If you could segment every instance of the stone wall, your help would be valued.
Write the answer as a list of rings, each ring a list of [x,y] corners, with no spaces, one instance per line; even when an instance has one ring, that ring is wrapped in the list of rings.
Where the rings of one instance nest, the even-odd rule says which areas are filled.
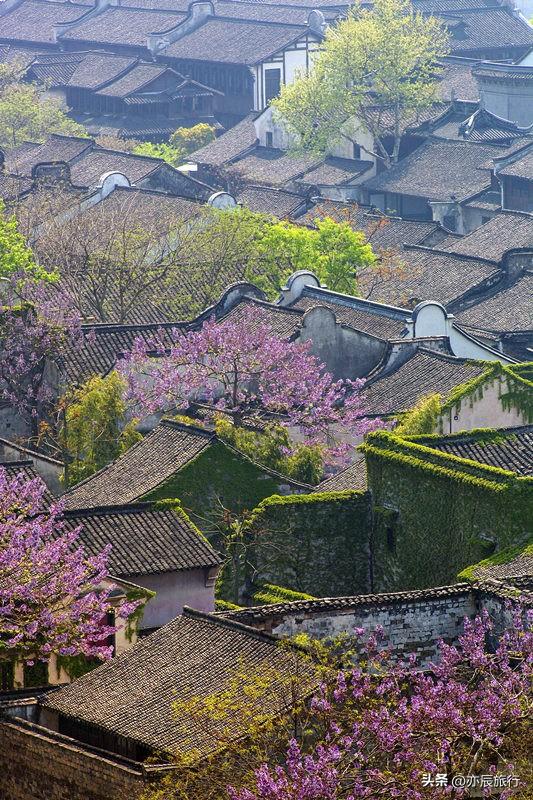
[[[38,726],[18,721],[1,721],[0,726],[0,800],[135,800],[139,797],[144,785],[142,772],[130,766],[105,758],[80,746],[72,740],[50,732]]]
[[[314,596],[331,596],[361,593],[370,591],[370,508],[368,494],[348,491],[283,497],[273,496],[260,503],[247,522],[244,530],[247,546],[245,590],[240,600],[248,602],[252,593],[251,587],[271,583]]]
[[[357,627],[370,631],[382,625],[387,641],[399,656],[415,652],[423,665],[435,658],[439,639],[443,639],[449,643],[456,641],[462,630],[464,617],[476,614],[476,597],[468,584],[459,584],[454,586],[418,592],[375,595],[287,604],[281,609],[278,605],[255,619],[246,612],[235,615],[235,619],[265,630],[277,636],[292,636],[303,633],[314,639],[334,638],[340,634],[352,634]]]
[[[517,477],[482,464],[476,466],[466,460],[460,460],[413,442],[404,442],[387,432],[378,431],[367,436],[365,449],[369,490],[372,494],[374,519],[372,548],[374,590],[388,592],[397,590],[420,589],[454,581],[462,570],[498,551],[529,540],[533,515],[533,495],[531,479]]]

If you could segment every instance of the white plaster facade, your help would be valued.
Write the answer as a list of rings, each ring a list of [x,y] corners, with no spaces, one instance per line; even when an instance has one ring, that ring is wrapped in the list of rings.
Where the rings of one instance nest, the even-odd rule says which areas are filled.
[[[503,375],[493,380],[488,379],[482,388],[482,397],[477,393],[472,396],[464,398],[441,416],[441,429],[444,434],[451,434],[461,431],[482,428],[504,428],[517,427],[529,424],[529,421],[521,411],[515,408],[504,408],[501,398],[509,389],[507,378]]]

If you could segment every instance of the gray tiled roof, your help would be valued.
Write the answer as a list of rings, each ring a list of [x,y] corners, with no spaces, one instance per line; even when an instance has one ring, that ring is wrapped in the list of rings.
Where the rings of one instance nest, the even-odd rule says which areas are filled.
[[[194,200],[188,198],[145,189],[140,189],[124,187],[117,187],[106,198],[86,211],[86,215],[97,214],[99,210],[110,219],[119,219],[125,216],[135,226],[141,227],[143,223],[151,230],[159,228],[165,232],[170,221],[186,221],[200,212],[202,205]],[[142,171],[149,169],[152,173],[155,167],[167,167],[164,163],[157,159],[148,159],[139,166]],[[98,154],[104,159],[109,158],[109,163],[118,163],[112,161],[112,151],[102,151]],[[130,163],[138,167],[136,160],[132,162],[123,162],[124,166]]]
[[[375,286],[372,270],[366,270],[360,277],[358,283],[359,291],[365,296],[369,296],[374,300],[395,305],[413,307],[420,301],[431,300],[437,301],[445,305],[487,279],[498,276],[500,272],[496,263],[449,253],[438,252],[427,249],[408,248],[403,249],[398,255],[401,265],[382,281],[378,280]]]
[[[432,135],[439,138],[468,141],[472,142],[501,144],[505,146],[514,141],[523,142],[524,137],[529,133],[529,129],[520,127],[513,123],[495,116],[484,109],[479,108],[472,113],[453,109],[444,114],[431,125]]]
[[[529,151],[512,163],[505,166],[499,171],[498,175],[505,175],[527,179],[533,182],[533,147]]]
[[[111,171],[115,171],[125,174],[132,184],[145,178],[165,164],[159,159],[146,157],[112,150],[107,150],[98,148],[86,153],[71,165],[71,180],[74,185],[86,187],[95,187],[104,173]]]
[[[79,157],[83,152],[88,151],[94,146],[93,140],[86,138],[53,134],[42,144],[33,144],[30,148],[29,143],[22,148],[16,148],[13,152],[8,152],[6,160],[6,168],[13,173],[30,176],[33,166],[38,163],[54,161],[63,161],[70,162]]]
[[[349,610],[363,606],[382,607],[399,604],[464,595],[468,595],[473,590],[470,583],[458,583],[453,585],[408,591],[329,598],[319,598],[315,600],[300,600],[253,607],[237,611],[220,612],[220,616],[249,625],[259,624],[264,620],[272,617],[276,618],[291,613],[309,613],[325,611]]]
[[[324,306],[329,308],[335,313],[337,321],[380,339],[385,340],[400,337],[406,327],[405,320],[410,314],[409,310],[398,309],[352,297],[337,295],[332,292],[316,291],[306,288],[301,297],[290,307],[305,311],[316,306]]]
[[[216,17],[209,17],[202,25],[176,41],[164,50],[164,55],[169,58],[252,65],[264,60],[279,50],[287,46],[309,31],[306,26],[282,24]]]
[[[93,139],[52,134],[44,144],[27,143],[8,152],[6,162],[6,169],[11,172],[27,176],[31,175],[32,169],[36,164],[48,161],[65,161],[69,163],[72,184],[84,188],[96,187],[101,177],[105,172],[116,171],[123,173],[133,183],[143,180],[159,169],[170,171],[174,170],[161,159],[138,155],[115,150],[102,148],[96,145]]]
[[[366,461],[363,453],[357,452],[353,462],[343,470],[321,482],[313,492],[327,492],[351,490],[365,491],[367,487],[367,478]]]
[[[272,22],[285,24],[306,25],[310,11],[310,3],[312,6],[312,0],[307,0],[307,7],[290,4],[283,5],[275,3],[247,2],[240,0],[216,0],[215,5],[215,13],[220,16],[259,21]],[[338,12],[325,9],[323,13],[326,19],[331,19],[338,15]]]
[[[439,354],[429,350],[418,349],[403,363],[391,371],[382,375],[378,372],[374,372],[361,392],[367,412],[372,415],[386,415],[409,411],[424,396],[437,393],[445,399],[455,387],[482,374],[487,369],[484,365]]]
[[[119,78],[98,91],[98,95],[123,98],[130,94],[141,90],[150,83],[163,75],[168,71],[171,75],[173,71],[167,67],[155,64],[149,64],[139,63],[125,75]],[[175,78],[176,85],[182,83],[182,77],[176,73]]]
[[[474,9],[466,11],[451,12],[446,18],[452,25],[456,19],[464,23],[464,37],[450,37],[450,47],[453,54],[482,54],[487,50],[527,47],[533,46],[533,30],[524,19],[515,14],[511,8],[503,6],[497,6],[490,8]]]
[[[20,176],[3,173],[0,173],[0,197],[5,201],[13,200],[28,192],[30,192],[33,186],[33,183],[31,179]]]
[[[61,86],[67,84],[73,74],[81,63],[86,58],[86,54],[80,53],[53,53],[51,54],[41,54],[34,58],[28,74],[41,83],[45,83],[51,87],[56,86]]]
[[[454,238],[447,243],[442,243],[440,247],[449,251],[499,261],[506,251],[514,248],[529,247],[533,246],[533,216],[525,213],[504,211],[497,214],[490,220],[467,235],[461,238]]]
[[[253,122],[257,116],[256,112],[249,114],[241,121],[210,143],[191,154],[188,160],[195,163],[213,165],[222,165],[236,157],[255,144],[257,140],[256,132]]]
[[[498,147],[455,141],[430,141],[423,144],[397,164],[366,182],[364,186],[370,190],[424,197],[430,200],[448,201],[453,194],[460,200],[465,199],[489,186],[491,182],[489,170],[480,168],[484,162],[501,154],[502,150]]]
[[[237,174],[249,183],[270,186],[280,186],[302,176],[311,169],[320,165],[323,161],[315,156],[308,156],[296,157],[282,150],[257,146],[252,152],[231,164],[231,171]]]
[[[54,42],[54,25],[61,23],[70,22],[79,18],[88,11],[87,6],[69,2],[50,2],[50,0],[23,0],[23,2],[4,14],[0,14],[0,39],[15,40],[43,44],[50,44]]]
[[[305,200],[301,195],[280,189],[268,187],[263,187],[247,186],[241,191],[237,193],[236,198],[241,204],[252,211],[259,213],[268,214],[280,218],[286,218],[291,216],[299,209],[305,206]]]
[[[157,509],[145,503],[136,505],[103,507],[65,512],[68,530],[81,526],[79,541],[88,555],[97,555],[108,545],[112,545],[107,565],[111,574],[118,577],[151,574],[216,566],[220,563],[220,557],[200,534],[194,528],[186,516],[172,509]]]
[[[294,659],[299,657],[281,647],[269,636],[216,616],[185,609],[183,614],[112,660],[44,698],[41,703],[49,709],[146,746],[153,750],[180,754],[194,751],[198,759],[217,749],[219,738],[198,717],[194,718],[183,711],[177,716],[172,707],[173,701],[197,699],[228,690],[243,665],[260,675],[270,668],[288,677],[296,670]],[[281,713],[287,703],[283,680],[269,693],[249,702],[256,704],[261,713]],[[245,733],[237,715],[217,723],[224,727],[224,738],[241,736]],[[310,668],[301,663],[299,673],[306,684],[310,678]]]
[[[490,563],[491,559],[487,559],[487,563],[481,563],[473,567],[474,575],[477,580],[485,580],[490,579],[513,584],[517,582],[520,586],[525,582],[531,584],[533,577],[533,542],[521,548],[514,548],[513,554],[509,553],[509,557],[499,563]],[[498,561],[498,555],[501,557],[505,555],[505,550],[503,553],[495,555],[494,561]]]
[[[156,428],[119,458],[86,480],[69,490],[64,496],[67,509],[84,508],[96,508],[103,505],[124,505],[138,500],[164,483],[211,444],[214,434],[192,426],[185,425],[169,420],[162,420]]]
[[[442,99],[446,101],[453,101],[453,100],[478,102],[479,98],[479,87],[472,73],[472,63],[468,63],[454,62],[452,60],[443,62],[443,71],[438,91]],[[469,3],[473,0],[465,0]]]
[[[29,67],[34,60],[37,54],[34,48],[27,49],[23,46],[19,46],[10,44],[0,44],[0,62],[3,63],[16,64],[22,67]]]
[[[149,324],[127,324],[123,325],[103,324],[83,325],[84,341],[82,348],[72,348],[64,358],[62,366],[69,380],[77,383],[94,375],[104,376],[113,369],[120,357],[131,349],[136,338],[141,338],[150,344],[156,334],[171,341],[171,330],[176,327],[176,323],[166,324],[160,321]]]
[[[532,330],[533,326],[533,272],[527,272],[510,286],[505,286],[466,310],[454,312],[460,326],[474,329],[480,331],[504,332]]]
[[[300,182],[307,185],[326,186],[333,186],[347,184],[354,180],[369,170],[372,166],[372,162],[368,161],[330,157],[326,157],[322,162],[305,173]]]
[[[25,481],[38,479],[42,483],[42,479],[35,469],[31,459],[16,461],[0,461],[0,469],[4,469],[8,478],[13,479],[22,473]],[[49,505],[53,502],[55,498],[46,486],[42,497],[43,505],[43,510],[47,509]]]
[[[405,220],[397,217],[389,217],[382,214],[372,213],[369,208],[343,202],[319,198],[315,198],[315,205],[295,221],[299,224],[313,224],[315,220],[329,217],[338,222],[349,222],[353,229],[365,231],[373,248],[378,249],[386,249],[398,247],[404,244],[419,244],[427,237],[439,230],[438,223],[430,222]]]
[[[417,443],[422,444],[445,453],[491,466],[514,472],[523,476],[533,476],[533,425],[522,427],[482,431],[471,434],[467,432],[438,439],[417,439]]]
[[[137,63],[137,59],[130,56],[122,56],[104,52],[98,53],[95,52],[91,53],[87,53],[83,59],[72,74],[68,82],[68,86],[89,89],[96,89],[113,80]]]
[[[252,324],[267,324],[271,329],[274,334],[283,339],[289,339],[294,337],[297,333],[299,329],[303,315],[303,311],[296,307],[289,308],[273,305],[273,304],[249,298],[244,298],[222,319],[237,322],[242,318],[244,312],[251,308],[254,312]]]
[[[172,28],[179,24],[185,17],[183,13],[164,11],[153,11],[120,7],[109,7],[104,12],[66,32],[62,37],[63,41],[82,42],[112,45],[127,45],[141,47],[146,47],[149,34],[161,32]]]

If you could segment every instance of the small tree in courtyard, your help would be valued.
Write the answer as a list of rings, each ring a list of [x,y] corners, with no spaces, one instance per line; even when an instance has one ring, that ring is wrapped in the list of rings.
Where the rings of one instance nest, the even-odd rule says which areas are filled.
[[[67,484],[72,485],[86,478],[116,458],[141,439],[141,435],[135,430],[136,419],[126,423],[125,382],[115,371],[105,377],[93,376],[80,387],[69,393],[63,400],[65,408],[63,416],[62,435],[62,443],[68,463]]]
[[[375,0],[370,9],[356,5],[349,11],[346,19],[328,28],[323,45],[309,74],[301,74],[293,83],[284,85],[279,98],[272,102],[288,131],[295,136],[298,148],[324,153],[344,139],[360,145],[364,155],[375,157],[388,168],[398,160],[401,142],[406,123],[415,121],[418,115],[428,110],[437,100],[438,75],[437,60],[447,53],[447,35],[443,23],[414,10],[409,0]],[[352,122],[371,132],[375,145],[361,145]]]
[[[110,601],[112,586],[102,586],[107,577],[107,550],[95,557],[86,557],[79,541],[80,529],[67,530],[61,516],[61,505],[56,504],[45,510],[45,487],[40,479],[27,481],[22,474],[10,479],[4,468],[0,468],[0,660],[16,658],[30,663],[34,660],[48,661],[52,654],[67,656],[82,654],[103,659],[111,657],[112,649],[105,640],[117,630],[106,622],[108,613],[115,612],[124,618],[133,612],[137,604],[128,602],[114,608]]]
[[[376,424],[366,419],[359,391],[363,381],[334,380],[310,350],[310,343],[291,343],[276,336],[269,324],[258,319],[253,310],[245,308],[237,319],[229,318],[219,323],[214,320],[206,321],[199,331],[185,333],[175,330],[173,344],[168,350],[160,343],[137,340],[132,351],[119,367],[129,382],[129,395],[143,415],[186,408],[193,401],[200,401],[220,410],[229,411],[236,426],[242,425],[259,411],[275,413],[283,426],[299,428],[308,442],[330,444],[333,425],[341,424],[350,430],[354,437],[374,428]],[[150,350],[160,357],[154,360],[148,357]]]

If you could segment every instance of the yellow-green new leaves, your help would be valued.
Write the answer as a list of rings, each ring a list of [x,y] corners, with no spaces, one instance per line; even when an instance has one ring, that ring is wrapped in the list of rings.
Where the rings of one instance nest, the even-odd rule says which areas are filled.
[[[295,137],[299,149],[326,152],[343,139],[355,141],[355,128],[362,125],[371,135],[374,143],[368,145],[366,156],[375,155],[388,167],[397,161],[403,130],[407,122],[414,121],[419,113],[429,108],[437,99],[438,58],[447,53],[447,33],[441,21],[415,12],[408,0],[376,0],[371,9],[353,8],[344,21],[328,29],[323,46],[309,75],[301,74],[293,84],[284,86],[280,96],[273,104],[289,133]]]
[[[51,132],[79,136],[86,135],[85,130],[82,126],[67,117],[55,101],[41,96],[37,88],[33,85],[17,83],[11,83],[0,88],[0,147],[14,147],[25,141],[43,142]]]
[[[0,278],[6,278],[18,274],[42,280],[53,281],[57,278],[56,274],[47,271],[36,264],[33,253],[27,245],[23,235],[19,231],[16,217],[6,215],[4,204],[0,200]]]
[[[68,469],[68,484],[72,485],[86,478],[120,455],[142,437],[135,429],[135,421],[125,424],[126,406],[123,396],[125,387],[124,381],[115,371],[104,378],[95,375],[84,385],[75,391],[71,401],[66,408],[63,436],[67,457],[70,461]]]

